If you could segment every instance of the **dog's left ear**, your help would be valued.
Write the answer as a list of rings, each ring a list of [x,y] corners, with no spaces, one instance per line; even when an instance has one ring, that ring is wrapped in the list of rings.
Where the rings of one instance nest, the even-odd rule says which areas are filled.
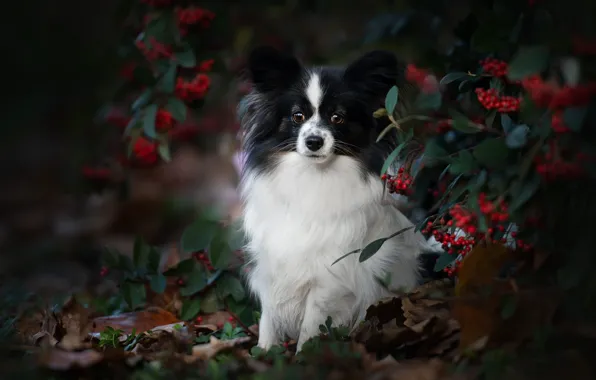
[[[344,74],[344,79],[352,86],[360,91],[363,91],[374,97],[384,97],[391,87],[397,84],[401,74],[404,70],[393,53],[381,50],[376,50],[368,53],[362,56],[347,67]]]

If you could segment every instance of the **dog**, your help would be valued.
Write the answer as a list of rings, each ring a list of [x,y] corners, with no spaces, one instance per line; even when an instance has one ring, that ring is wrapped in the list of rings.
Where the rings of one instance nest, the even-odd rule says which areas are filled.
[[[377,135],[387,124],[381,125],[373,116],[390,88],[403,78],[404,67],[391,52],[373,51],[363,55],[345,67],[304,67],[296,57],[268,47],[254,49],[247,62],[247,70],[253,82],[253,90],[246,98],[241,124],[244,135],[243,149],[245,153],[240,182],[240,191],[243,207],[241,220],[247,243],[245,248],[249,270],[247,276],[248,287],[262,305],[258,346],[265,350],[287,338],[296,340],[299,352],[306,341],[319,333],[319,326],[330,316],[335,326],[355,327],[371,304],[399,289],[406,291],[420,284],[421,272],[419,257],[422,252],[437,252],[414,227],[386,193],[379,173],[386,158],[396,144],[390,137],[376,144]],[[337,259],[378,239],[387,237],[404,228],[410,229],[386,241],[378,251],[366,261],[359,262],[359,253],[349,255],[334,264]]]

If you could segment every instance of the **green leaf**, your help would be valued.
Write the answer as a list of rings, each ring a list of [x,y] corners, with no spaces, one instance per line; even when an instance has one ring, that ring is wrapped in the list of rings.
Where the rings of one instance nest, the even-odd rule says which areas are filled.
[[[144,112],[143,125],[143,129],[146,135],[151,138],[156,138],[157,135],[156,130],[156,125],[155,125],[158,108],[157,104],[153,104],[145,108]]]
[[[446,85],[455,81],[463,79],[468,77],[468,74],[464,72],[452,72],[447,74],[441,79],[439,84],[442,85]]]
[[[399,130],[397,124],[393,123],[391,123],[381,131],[381,132],[377,138],[376,142],[378,142],[382,140],[385,136],[388,133],[394,128]]]
[[[538,190],[540,186],[541,182],[540,178],[538,174],[534,173],[528,180],[523,183],[523,185],[519,186],[519,190],[515,191],[512,195],[512,200],[509,206],[508,211],[511,213],[518,209],[531,199]]]
[[[490,128],[492,127],[494,123],[494,119],[496,118],[497,112],[496,110],[492,110],[490,111],[489,111],[485,118],[485,125]]]
[[[397,87],[398,86],[393,86],[389,91],[386,96],[385,101],[385,110],[386,108],[388,115],[392,115],[398,102],[399,91]]]
[[[443,270],[454,262],[455,258],[455,256],[450,254],[446,252],[443,252],[437,259],[434,266],[434,270],[435,272],[439,272]]]
[[[219,307],[218,298],[216,293],[214,288],[214,290],[207,292],[207,293],[202,299],[202,308],[201,308],[204,313],[213,313],[217,311],[218,311]]]
[[[188,279],[186,285],[180,289],[180,296],[189,296],[193,295],[202,290],[207,286],[207,280],[206,275],[203,269],[199,266],[195,266],[193,272],[188,275]]]
[[[168,100],[165,108],[171,113],[174,119],[181,123],[185,121],[187,116],[187,109],[186,105],[183,101],[176,97],[172,96]]]
[[[521,47],[514,56],[509,65],[507,76],[509,80],[520,80],[532,75],[540,73],[546,69],[548,64],[549,51],[547,47],[542,45],[537,45],[535,46],[527,46]]]
[[[378,239],[370,243],[365,247],[363,248],[359,258],[359,262],[364,262],[370,258],[379,251],[383,244],[388,240],[409,230],[415,228],[412,226],[400,230],[393,234],[387,237]]]
[[[471,121],[466,117],[462,114],[454,110],[449,110],[449,113],[453,120],[453,126],[452,124],[453,129],[457,130],[463,133],[472,134],[480,132],[480,129],[475,127],[471,125]]]
[[[373,117],[376,118],[380,118],[388,115],[387,110],[384,108],[379,108],[373,113]]]
[[[179,63],[182,67],[188,68],[192,68],[196,66],[196,58],[194,52],[190,48],[184,52],[180,52],[175,54],[175,58]]]
[[[216,222],[201,218],[195,221],[184,230],[181,240],[182,250],[187,253],[191,253],[205,250],[209,245],[215,234],[218,227]]]
[[[150,246],[149,249],[147,263],[147,269],[152,273],[158,273],[159,269],[159,265],[161,260],[161,255],[159,251],[154,247]]]
[[[505,166],[509,151],[503,139],[495,138],[486,139],[481,142],[474,148],[473,153],[474,156],[479,163],[490,168],[501,168]]]
[[[522,124],[514,127],[506,137],[505,141],[508,148],[513,149],[518,149],[523,147],[527,144],[528,136],[530,130],[528,126],[524,124]]]
[[[244,231],[239,223],[235,223],[226,228],[228,245],[232,251],[240,250],[244,247],[246,243],[246,239]]]
[[[501,116],[501,125],[505,133],[506,134],[510,133],[510,132],[513,128],[514,125],[512,120],[510,116],[508,114],[504,113],[502,113]]]
[[[195,266],[197,265],[195,258],[191,258],[180,261],[176,267],[168,269],[163,275],[170,276],[176,276],[185,275],[191,273],[195,270]]]
[[[587,107],[571,107],[564,110],[563,115],[563,119],[566,126],[573,131],[577,132],[581,131],[588,109]]]
[[[164,292],[167,284],[166,277],[162,274],[155,274],[150,276],[150,285],[152,290],[156,293],[160,294]]]
[[[158,146],[158,152],[160,156],[163,160],[165,162],[170,162],[171,160],[171,156],[170,149],[169,145],[167,141],[160,141],[159,145]]]
[[[228,266],[233,254],[233,252],[228,244],[227,237],[224,230],[218,230],[215,234],[210,244],[209,249],[209,256],[213,266],[218,269],[226,269]]]
[[[163,93],[172,94],[174,91],[176,82],[177,74],[177,70],[178,66],[176,62],[172,61],[171,60],[170,65],[165,73],[161,79],[159,87]]]
[[[462,150],[456,158],[452,159],[450,166],[449,164],[449,169],[450,173],[457,175],[458,174],[468,174],[478,169],[478,166],[474,158],[470,152],[466,150]]]
[[[235,277],[231,275],[226,273],[217,281],[216,285],[216,289],[219,297],[223,299],[229,295],[237,302],[238,302],[244,299],[246,294],[243,286],[241,282]]]
[[[151,88],[147,88],[133,103],[131,107],[133,111],[135,111],[147,105],[151,99],[153,94],[153,90]]]
[[[148,260],[150,252],[151,247],[140,237],[136,237],[134,242],[133,251],[133,262],[136,268],[141,269],[147,269]]]
[[[146,292],[144,283],[132,282],[127,281],[122,284],[121,289],[122,294],[124,299],[132,310],[134,310],[143,305],[146,301]]]
[[[424,156],[430,158],[444,158],[448,156],[448,152],[440,146],[439,145],[437,141],[433,139],[427,142],[425,148],[424,152]]]
[[[511,295],[508,295],[503,298],[502,303],[501,313],[501,317],[504,321],[510,318],[514,315],[517,308],[517,298]]]
[[[390,166],[397,158],[405,145],[405,141],[404,143],[399,144],[391,153],[386,159],[381,170],[381,175],[385,174]]]
[[[186,321],[193,320],[199,313],[201,307],[201,303],[200,299],[187,299],[182,305],[180,316],[180,320]]]
[[[415,107],[419,110],[425,110],[434,111],[438,110],[441,106],[442,101],[442,97],[441,93],[437,91],[432,93],[425,93],[423,92],[419,94],[416,100]]]
[[[120,254],[119,254],[108,249],[106,249],[103,254],[102,257],[102,261],[105,266],[112,268],[118,268],[120,262],[119,259]]]

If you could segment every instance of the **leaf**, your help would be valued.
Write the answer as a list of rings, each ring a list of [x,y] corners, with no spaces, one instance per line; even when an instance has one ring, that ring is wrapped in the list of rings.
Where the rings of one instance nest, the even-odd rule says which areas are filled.
[[[393,86],[389,91],[386,96],[385,101],[385,110],[386,108],[388,115],[392,115],[398,102],[399,91],[397,87],[398,86]]]
[[[571,107],[564,110],[563,115],[563,119],[566,126],[570,129],[575,132],[580,132],[584,122],[588,109],[587,107]]]
[[[226,229],[227,233],[227,238],[228,244],[231,250],[234,251],[242,249],[246,243],[245,235],[243,230],[239,224],[233,224]]]
[[[509,151],[503,139],[495,138],[486,139],[481,142],[474,148],[473,153],[474,156],[479,163],[490,168],[501,168],[505,166]]]
[[[182,67],[188,68],[192,68],[196,66],[196,58],[194,52],[190,48],[184,52],[180,52],[175,54],[175,58],[179,63]]]
[[[447,156],[448,156],[448,152],[440,146],[439,146],[438,142],[434,139],[427,142],[425,148],[424,153],[423,153],[425,157],[432,158],[443,158]]]
[[[376,142],[377,142],[381,141],[386,134],[388,133],[394,128],[399,130],[399,126],[397,124],[393,123],[391,123],[381,131],[381,132],[377,138]]]
[[[213,266],[219,269],[226,269],[232,257],[233,253],[228,243],[225,232],[226,231],[220,230],[215,233],[215,234],[210,244],[209,249],[209,256]]]
[[[514,212],[522,206],[533,197],[538,190],[540,186],[541,182],[540,178],[538,174],[534,173],[531,178],[524,182],[517,194],[514,194],[511,202],[508,209],[510,213]]]
[[[156,138],[157,134],[156,133],[156,118],[158,107],[156,104],[153,104],[145,108],[144,112],[143,125],[143,129],[146,135],[151,138]]]
[[[207,285],[207,280],[206,275],[203,269],[199,266],[195,266],[194,270],[188,275],[188,279],[186,285],[180,289],[180,296],[191,296],[199,292],[204,289]]]
[[[439,84],[442,85],[446,85],[455,81],[468,77],[468,74],[464,72],[452,72],[447,74],[441,79]]]
[[[505,133],[506,134],[510,133],[514,125],[512,120],[510,116],[509,115],[505,113],[501,113],[501,125]]]
[[[183,260],[179,262],[177,266],[168,270],[164,273],[164,275],[169,276],[178,276],[188,274],[193,272],[195,268],[196,264],[196,260],[193,258],[188,258],[190,259]]]
[[[161,294],[165,291],[166,285],[166,277],[162,274],[155,274],[150,276],[150,285],[152,290],[156,293]]]
[[[469,174],[479,168],[474,158],[470,152],[466,150],[462,150],[456,158],[452,159],[451,163],[449,166],[449,171],[453,174],[457,175],[458,174]]]
[[[102,256],[102,260],[105,266],[112,268],[117,268],[119,264],[119,254],[108,249],[106,249],[103,254]]]
[[[163,160],[165,162],[170,162],[171,160],[170,148],[168,143],[162,141],[158,146],[158,152],[160,156]]]
[[[147,261],[147,269],[152,273],[157,273],[159,270],[159,266],[161,258],[161,256],[158,250],[151,246],[150,245],[149,249]]]
[[[133,103],[131,107],[133,111],[135,111],[147,105],[151,99],[153,94],[153,90],[151,88],[147,88]]]
[[[399,155],[405,145],[405,141],[404,143],[399,144],[391,153],[386,159],[381,170],[381,175],[385,174],[391,165],[396,159]]]
[[[216,285],[216,289],[219,296],[222,299],[230,295],[237,302],[243,300],[246,296],[244,288],[241,282],[235,277],[231,275],[226,273],[217,281]]]
[[[177,120],[178,122],[182,123],[186,120],[187,114],[187,109],[186,105],[183,101],[176,97],[172,96],[168,100],[165,108],[172,114],[173,118]]]
[[[426,110],[433,111],[438,110],[441,106],[442,101],[442,97],[441,93],[437,91],[432,93],[420,93],[417,98],[415,105],[418,110]]]
[[[187,253],[199,252],[206,249],[209,245],[215,234],[218,227],[216,222],[200,218],[187,227],[183,232],[181,240],[182,250]]]
[[[122,284],[121,291],[124,299],[132,310],[136,309],[144,304],[146,300],[146,296],[145,285],[142,283],[126,281]]]
[[[200,299],[187,299],[182,305],[180,315],[180,319],[184,321],[189,321],[194,319],[199,313],[201,305]]]
[[[530,130],[528,126],[524,124],[522,124],[514,127],[509,134],[506,135],[505,141],[508,148],[513,149],[518,149],[523,147],[526,145],[528,138],[528,134]]]
[[[174,92],[176,82],[177,74],[177,70],[178,66],[176,62],[171,61],[169,66],[167,70],[161,79],[159,87],[164,93],[171,94]]]
[[[435,272],[439,272],[443,270],[450,265],[455,261],[455,256],[446,252],[443,252],[437,259],[434,266],[434,270]]]
[[[501,310],[501,319],[506,320],[510,318],[514,315],[517,308],[517,300],[514,296],[510,295],[503,297],[502,302],[503,304]]]
[[[384,108],[379,108],[373,113],[373,117],[376,118],[380,118],[388,115],[387,110]]]
[[[449,110],[449,113],[453,120],[453,126],[452,124],[453,129],[457,130],[463,133],[470,134],[476,133],[480,132],[480,129],[475,127],[471,125],[471,121],[466,117],[462,114],[454,110]]]
[[[540,73],[547,68],[548,62],[549,51],[547,47],[542,45],[536,45],[534,46],[524,46],[519,49],[509,64],[507,75],[508,79],[513,80],[521,80],[531,75]]]
[[[133,262],[136,268],[143,270],[147,268],[148,260],[150,252],[150,247],[142,238],[138,237],[134,240],[133,253]]]
[[[393,234],[387,237],[375,240],[362,249],[359,259],[359,262],[363,262],[367,260],[379,251],[383,244],[388,240],[409,230],[415,228],[412,226],[400,230]]]

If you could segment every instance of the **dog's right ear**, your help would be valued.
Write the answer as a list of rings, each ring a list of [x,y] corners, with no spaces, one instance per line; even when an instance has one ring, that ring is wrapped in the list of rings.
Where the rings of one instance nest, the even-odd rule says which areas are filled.
[[[251,53],[248,59],[248,70],[254,85],[261,92],[268,92],[286,89],[297,80],[301,72],[302,68],[298,60],[294,57],[283,53],[272,47],[264,46],[254,49]]]

